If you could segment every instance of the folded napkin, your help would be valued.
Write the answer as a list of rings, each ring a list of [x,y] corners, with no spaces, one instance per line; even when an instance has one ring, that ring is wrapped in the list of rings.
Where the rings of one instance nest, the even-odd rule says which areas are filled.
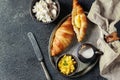
[[[117,30],[114,25],[120,20],[120,0],[95,0],[95,2],[93,3],[89,13],[88,12],[88,16],[87,16],[90,20],[91,21],[96,24],[97,24],[100,29],[102,33],[102,36],[98,39],[97,43],[97,47],[102,51],[104,52],[104,55],[101,56],[100,61],[100,72],[101,76],[102,76],[108,79],[109,80],[120,80],[119,78],[120,76],[120,41],[116,41],[109,43],[109,44],[104,41],[104,35],[107,35],[115,31],[117,31]]]

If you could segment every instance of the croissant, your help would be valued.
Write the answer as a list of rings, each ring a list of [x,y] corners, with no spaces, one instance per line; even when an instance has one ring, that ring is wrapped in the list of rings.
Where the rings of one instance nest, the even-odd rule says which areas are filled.
[[[72,39],[74,35],[73,27],[71,21],[71,17],[67,17],[69,18],[65,20],[66,21],[62,23],[55,33],[55,34],[52,45],[51,50],[51,56],[55,56],[59,54],[61,52],[66,48],[67,48],[72,41]]]
[[[78,42],[82,41],[86,33],[87,25],[87,19],[85,14],[83,8],[79,5],[78,0],[73,0],[73,4],[72,15],[72,22],[73,28],[76,34]]]

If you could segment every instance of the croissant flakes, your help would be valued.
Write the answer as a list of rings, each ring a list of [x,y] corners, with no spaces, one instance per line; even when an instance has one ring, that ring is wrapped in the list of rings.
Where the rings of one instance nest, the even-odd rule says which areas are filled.
[[[71,42],[74,35],[73,27],[71,21],[71,17],[67,17],[69,18],[61,24],[61,25],[57,30],[54,37],[51,49],[51,55],[53,56],[57,55],[61,52],[67,47],[68,47]]]
[[[78,0],[73,0],[73,4],[72,15],[72,22],[73,28],[76,34],[78,41],[78,42],[82,41],[86,33],[87,25],[87,19],[83,9],[78,2]]]

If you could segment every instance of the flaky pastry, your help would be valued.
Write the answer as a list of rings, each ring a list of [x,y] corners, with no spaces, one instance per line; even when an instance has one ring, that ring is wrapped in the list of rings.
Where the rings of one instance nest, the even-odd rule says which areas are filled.
[[[83,9],[78,2],[78,0],[73,0],[73,4],[72,13],[72,22],[73,28],[76,34],[78,42],[82,41],[86,33],[87,25],[87,19]]]
[[[69,18],[63,22],[60,26],[55,33],[55,34],[52,45],[51,50],[51,56],[55,56],[59,54],[61,53],[59,52],[61,52],[66,48],[69,46],[72,41],[74,34],[73,27],[71,21],[71,17],[67,17]]]

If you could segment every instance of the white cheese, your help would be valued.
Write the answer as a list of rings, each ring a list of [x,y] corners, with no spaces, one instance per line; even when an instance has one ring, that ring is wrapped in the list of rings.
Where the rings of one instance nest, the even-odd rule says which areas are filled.
[[[33,14],[34,12],[37,19],[38,20],[44,22],[49,22],[53,20],[57,15],[57,8],[56,3],[51,0],[40,0],[39,2],[35,2],[37,3],[33,6],[33,10],[32,8]]]

